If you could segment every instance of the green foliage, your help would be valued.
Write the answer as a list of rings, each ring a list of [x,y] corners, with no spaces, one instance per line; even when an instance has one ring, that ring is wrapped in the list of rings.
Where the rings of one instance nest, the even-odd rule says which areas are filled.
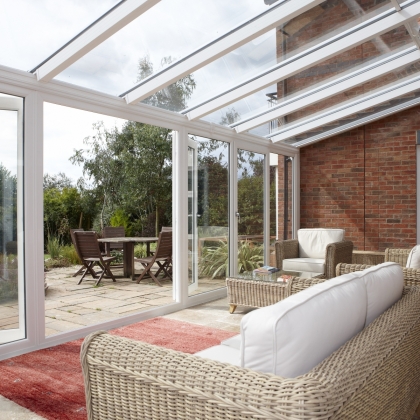
[[[6,243],[17,240],[17,233],[16,229],[17,223],[17,177],[10,172],[1,162],[0,165],[0,241],[1,247]],[[5,249],[0,248],[0,252],[5,252]]]
[[[128,215],[121,209],[117,209],[111,217],[110,220],[110,225],[116,227],[118,227],[123,226],[125,230],[125,235],[128,236],[132,236],[132,232],[130,219]]]
[[[72,244],[70,245],[65,245],[60,248],[60,256],[65,259],[72,265],[82,264],[82,263],[73,245]]]
[[[200,276],[204,277],[219,278],[224,277],[228,274],[229,258],[229,249],[227,241],[220,240],[216,246],[209,246],[203,247],[202,253],[199,265]],[[241,273],[245,271],[250,271],[263,265],[264,260],[263,253],[263,246],[255,245],[250,241],[241,241],[238,245],[238,271]]]
[[[137,258],[143,258],[147,256],[147,248],[146,244],[136,244],[134,248],[134,256]],[[155,243],[151,243],[150,246],[150,250],[155,252],[157,244]]]
[[[68,267],[72,265],[67,258],[59,257],[60,258],[53,259],[51,258],[44,261],[44,267],[47,272],[50,269],[55,268]]]
[[[60,256],[61,245],[61,241],[59,237],[57,236],[53,236],[49,235],[48,237],[47,246],[47,251],[51,258],[52,259],[58,259]]]
[[[18,299],[18,261],[15,255],[8,255],[0,254],[0,302],[4,302],[6,301]]]

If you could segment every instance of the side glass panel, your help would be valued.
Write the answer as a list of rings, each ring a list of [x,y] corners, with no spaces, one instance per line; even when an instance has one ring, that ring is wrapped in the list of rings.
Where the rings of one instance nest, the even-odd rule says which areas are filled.
[[[189,296],[225,287],[225,279],[229,272],[229,143],[190,135],[189,148],[189,191],[188,195],[189,217],[189,249],[190,253],[189,282]]]
[[[23,99],[0,94],[0,146],[2,150],[0,164],[0,311],[1,315],[0,330],[0,343],[3,344],[25,338],[26,334],[25,323],[24,286],[23,219],[23,155],[22,151],[23,137]]]
[[[238,195],[237,202],[238,244],[238,273],[249,271],[264,265],[264,159],[265,155],[238,149],[237,178],[237,189]]]

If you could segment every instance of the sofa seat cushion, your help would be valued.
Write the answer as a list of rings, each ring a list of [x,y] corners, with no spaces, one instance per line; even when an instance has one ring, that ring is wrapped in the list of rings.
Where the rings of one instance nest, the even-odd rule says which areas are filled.
[[[374,320],[402,297],[404,285],[404,279],[402,267],[397,263],[391,262],[386,262],[356,273],[364,280],[367,291],[367,309],[365,326],[369,325]]]
[[[299,293],[292,295],[276,304],[258,309],[245,315],[241,322],[241,366],[262,372],[271,373],[288,378],[292,378],[306,373],[314,367],[356,334],[363,329],[366,320],[367,300],[366,287],[363,279],[358,277],[358,273],[350,273],[313,286]]]
[[[237,349],[230,346],[221,344],[221,345],[214,346],[196,353],[194,354],[197,356],[208,359],[224,363],[228,363],[236,366],[240,366],[240,352],[239,348]]]
[[[406,267],[409,268],[420,269],[420,245],[416,245],[410,252],[408,257],[407,260]]]
[[[288,271],[299,271],[319,273],[325,273],[325,259],[313,258],[292,258],[290,259],[284,259],[282,269]]]
[[[241,339],[240,333],[228,339],[222,341],[221,344],[222,345],[228,346],[234,348],[238,350],[240,349]]]
[[[297,233],[297,237],[299,245],[299,257],[304,258],[325,258],[326,249],[328,244],[343,241],[345,231],[342,229],[324,229],[320,228],[318,229],[299,229]]]

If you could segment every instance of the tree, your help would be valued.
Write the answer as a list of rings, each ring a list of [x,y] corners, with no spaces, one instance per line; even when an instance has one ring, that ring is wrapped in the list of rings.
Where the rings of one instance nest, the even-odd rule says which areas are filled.
[[[191,96],[196,86],[196,85],[193,75],[187,75],[176,82],[166,87],[147,98],[142,102],[144,103],[161,108],[177,112],[181,111],[187,107],[187,101]],[[139,60],[138,71],[138,83],[153,74],[153,66],[148,55]],[[171,64],[174,60],[170,55],[161,59],[161,66],[162,68]]]

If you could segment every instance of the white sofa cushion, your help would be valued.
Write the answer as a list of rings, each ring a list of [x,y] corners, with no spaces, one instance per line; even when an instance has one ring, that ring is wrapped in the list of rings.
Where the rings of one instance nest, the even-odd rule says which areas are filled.
[[[410,253],[407,260],[406,266],[407,268],[411,268],[420,269],[420,245],[416,245],[410,252]]]
[[[318,228],[316,229],[299,229],[297,233],[297,237],[299,244],[299,257],[304,258],[320,258],[324,259],[325,257],[326,248],[328,244],[338,242],[344,240],[344,229],[328,229]]]
[[[285,377],[294,377],[306,373],[365,327],[367,302],[366,287],[363,279],[358,277],[358,273],[350,273],[313,286],[307,289],[273,305],[261,308],[245,315],[241,322],[241,366],[263,372],[271,373]]]
[[[221,344],[222,345],[228,346],[234,348],[238,350],[240,349],[241,339],[241,338],[240,334],[239,334],[222,341]]]
[[[325,259],[311,258],[293,258],[289,259],[284,259],[282,265],[282,269],[288,271],[299,271],[319,273],[325,273]]]
[[[393,262],[387,262],[372,267],[364,271],[357,272],[364,281],[367,289],[367,309],[365,326],[369,325],[369,324],[402,297],[404,282],[402,267],[398,264]]]
[[[240,366],[240,350],[227,345],[220,345],[214,346],[196,353],[194,354],[197,356],[208,359],[213,360],[224,363],[228,363],[236,366]]]

